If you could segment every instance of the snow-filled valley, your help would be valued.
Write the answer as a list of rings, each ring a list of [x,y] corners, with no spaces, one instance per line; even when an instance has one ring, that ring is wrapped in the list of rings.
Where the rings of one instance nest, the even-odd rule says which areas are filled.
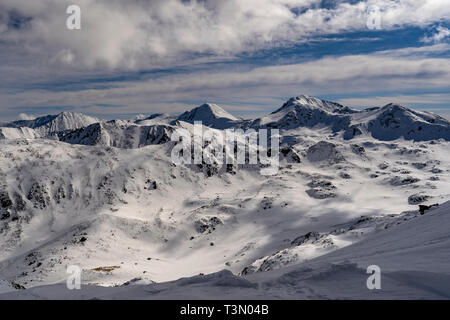
[[[257,119],[245,120],[234,117],[216,105],[206,104],[177,116],[158,114],[141,119],[104,121],[80,114],[68,113],[5,124],[0,129],[0,298],[131,298],[148,299],[171,298],[274,298],[450,298],[450,203],[450,122],[434,114],[415,111],[393,104],[361,111],[307,96],[300,96],[291,99],[273,113]],[[280,168],[275,175],[261,176],[258,165],[235,165],[223,168],[218,165],[175,165],[170,156],[175,143],[170,136],[179,127],[191,132],[194,121],[202,121],[204,126],[219,130],[234,128],[246,129],[275,128],[280,130]],[[383,290],[374,292],[367,289],[365,267],[379,264],[384,275]],[[65,284],[69,264],[82,267],[83,290],[68,291]]]

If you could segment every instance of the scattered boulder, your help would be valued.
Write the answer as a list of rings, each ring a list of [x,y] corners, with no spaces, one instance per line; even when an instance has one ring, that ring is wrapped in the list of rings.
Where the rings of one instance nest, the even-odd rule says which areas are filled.
[[[390,179],[390,184],[394,186],[401,186],[406,185],[413,184],[421,180],[419,179],[411,176],[403,177],[395,176]]]
[[[195,230],[199,233],[210,233],[215,230],[217,226],[223,224],[223,222],[217,217],[213,217],[209,218],[203,218],[199,220],[194,223]]]
[[[418,169],[422,169],[428,166],[427,165],[426,163],[412,163],[412,166]]]
[[[308,186],[312,188],[305,191],[310,197],[318,199],[323,199],[336,197],[337,195],[335,192],[336,188],[330,181],[324,180],[314,180],[308,184]]]
[[[158,187],[157,182],[149,179],[147,179],[145,183],[146,187],[145,185],[144,189],[152,190],[156,190]]]
[[[431,197],[427,195],[419,194],[415,194],[408,197],[408,203],[411,205],[416,205],[424,202],[430,199]]]
[[[340,174],[339,172],[339,176],[344,179],[351,179],[351,175],[345,172],[341,172]]]
[[[363,156],[365,155],[365,148],[356,144],[352,144],[351,147],[351,149],[353,153],[358,155]]]
[[[261,205],[262,209],[267,210],[272,208],[273,200],[273,199],[266,196],[265,196],[263,200],[261,201]]]
[[[390,165],[386,162],[382,162],[384,163],[379,164],[378,167],[380,170],[384,170],[388,168],[389,166]]]
[[[444,171],[438,168],[433,168],[431,171],[432,173],[437,174],[441,173]]]

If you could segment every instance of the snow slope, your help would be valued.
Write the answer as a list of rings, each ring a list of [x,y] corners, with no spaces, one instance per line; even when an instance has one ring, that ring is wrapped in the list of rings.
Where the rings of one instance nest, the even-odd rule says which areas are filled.
[[[93,298],[108,299],[283,299],[450,299],[450,262],[448,258],[450,251],[450,238],[447,227],[450,223],[450,201],[436,208],[428,211],[423,215],[387,229],[381,229],[362,241],[305,263],[269,272],[261,273],[246,277],[238,277],[227,271],[223,271],[205,276],[201,275],[172,282],[111,288],[105,288],[86,286],[80,290],[68,291],[63,284],[37,288],[0,295],[0,299],[89,299]],[[381,290],[369,290],[366,286],[367,277],[366,268],[370,265],[378,265],[381,269]]]
[[[0,127],[0,139],[34,139],[39,137],[38,133],[33,129],[26,127],[13,128],[9,127]]]
[[[83,146],[48,140],[16,141],[2,140],[0,151],[1,180],[7,182],[1,185],[0,240],[1,250],[0,277],[27,287],[58,282],[66,277],[65,269],[68,264],[80,265],[87,273],[85,283],[108,285],[117,285],[138,277],[145,277],[153,281],[166,281],[202,273],[209,273],[226,268],[237,274],[257,260],[288,248],[295,239],[310,232],[328,234],[341,225],[363,216],[384,216],[415,208],[419,202],[410,204],[409,197],[420,194],[423,204],[441,203],[449,198],[449,149],[446,142],[420,145],[405,141],[398,145],[359,141],[359,147],[334,140],[335,150],[344,156],[344,160],[330,163],[327,159],[308,159],[307,154],[313,143],[295,145],[301,163],[283,161],[277,176],[261,176],[258,169],[237,167],[233,172],[217,171],[212,175],[206,173],[201,166],[174,166],[169,158],[172,143],[127,150],[102,146]],[[98,272],[93,269],[107,266],[121,266],[110,272]]]

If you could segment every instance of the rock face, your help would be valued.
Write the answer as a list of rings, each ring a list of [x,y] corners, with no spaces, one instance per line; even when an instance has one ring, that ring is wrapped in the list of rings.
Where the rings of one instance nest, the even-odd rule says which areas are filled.
[[[119,121],[111,121],[104,123],[96,123],[87,127],[61,134],[59,140],[70,144],[95,145],[109,146],[128,149],[138,148],[149,145],[162,144],[170,141],[171,134],[174,130],[173,127],[165,125],[141,126]]]
[[[297,151],[294,148],[290,147],[284,147],[280,149],[280,152],[284,159],[289,163],[301,163],[301,158]]]
[[[314,162],[321,162],[325,161],[331,164],[337,163],[345,160],[341,153],[337,150],[335,144],[324,141],[321,141],[316,144],[310,147],[307,151],[307,157],[309,161]]]

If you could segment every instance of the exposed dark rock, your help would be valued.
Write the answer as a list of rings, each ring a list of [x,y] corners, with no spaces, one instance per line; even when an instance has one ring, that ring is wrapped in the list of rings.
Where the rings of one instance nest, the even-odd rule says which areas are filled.
[[[320,239],[322,236],[317,232],[310,232],[306,234],[298,237],[292,241],[291,242],[292,245],[296,245],[297,246],[301,245],[307,242],[308,241],[312,240],[314,241]]]
[[[38,183],[34,182],[31,187],[27,197],[27,199],[33,202],[35,208],[42,209],[46,208],[49,205],[50,201],[50,197],[46,188]]]
[[[0,191],[0,204],[1,208],[8,208],[12,207],[13,203],[9,196],[9,194],[5,191]]]
[[[419,205],[419,211],[421,215],[426,214],[424,213],[432,208],[432,207],[439,206],[439,204],[435,204],[431,205]]]

